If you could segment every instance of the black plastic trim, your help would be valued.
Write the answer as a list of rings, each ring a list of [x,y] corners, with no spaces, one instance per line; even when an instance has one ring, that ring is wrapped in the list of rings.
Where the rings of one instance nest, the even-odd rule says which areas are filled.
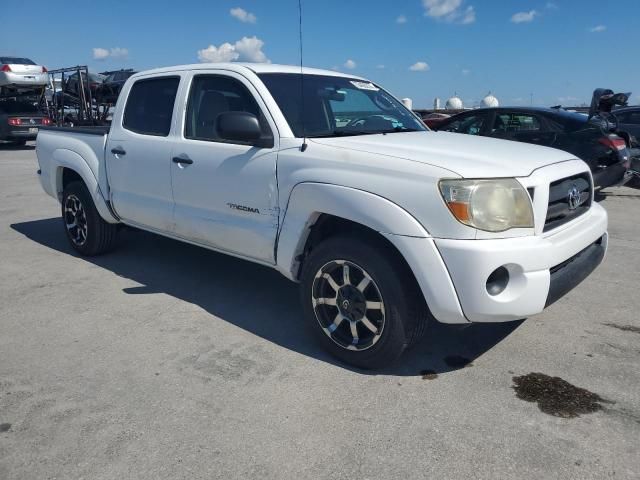
[[[59,131],[62,132],[79,133],[92,135],[103,136],[109,133],[110,126],[92,126],[70,127],[46,126],[37,127],[41,130]]]
[[[603,244],[603,236],[601,238],[578,253],[560,264],[555,266],[550,269],[551,280],[545,308],[554,303],[574,288],[590,275],[603,260],[605,253],[605,248]]]

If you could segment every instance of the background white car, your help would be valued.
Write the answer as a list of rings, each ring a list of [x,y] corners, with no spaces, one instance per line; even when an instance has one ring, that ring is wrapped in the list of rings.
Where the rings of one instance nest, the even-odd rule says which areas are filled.
[[[7,88],[29,88],[48,85],[49,81],[47,70],[44,66],[37,65],[31,60],[27,58],[0,56],[0,87]]]

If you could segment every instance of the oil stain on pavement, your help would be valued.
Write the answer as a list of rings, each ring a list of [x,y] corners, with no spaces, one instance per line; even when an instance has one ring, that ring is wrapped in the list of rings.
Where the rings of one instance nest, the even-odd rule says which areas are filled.
[[[583,414],[592,413],[603,409],[602,403],[613,403],[590,391],[573,385],[559,377],[553,377],[540,373],[530,373],[526,375],[513,377],[514,389],[518,398],[530,402],[537,402],[539,409],[543,412],[553,416],[564,418],[575,418]]]
[[[0,432],[6,432],[10,430],[11,426],[11,424],[9,423],[1,423],[0,426]]]

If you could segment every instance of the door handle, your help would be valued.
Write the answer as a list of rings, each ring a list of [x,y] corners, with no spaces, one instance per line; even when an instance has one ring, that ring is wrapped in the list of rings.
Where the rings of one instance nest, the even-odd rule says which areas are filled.
[[[190,158],[177,157],[173,157],[172,161],[177,164],[193,164],[193,160],[189,159]]]
[[[120,147],[116,147],[111,149],[111,153],[115,155],[126,155],[126,151],[124,150]]]

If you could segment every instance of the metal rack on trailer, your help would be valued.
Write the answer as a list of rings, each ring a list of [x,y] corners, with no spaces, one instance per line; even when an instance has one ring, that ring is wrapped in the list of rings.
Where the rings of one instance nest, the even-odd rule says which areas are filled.
[[[58,126],[91,125],[103,125],[107,123],[107,117],[109,113],[110,105],[102,104],[95,99],[89,86],[90,80],[88,66],[78,66],[49,70],[51,95],[51,100],[44,97],[43,109]],[[69,79],[77,74],[77,86],[76,91],[69,90]]]

